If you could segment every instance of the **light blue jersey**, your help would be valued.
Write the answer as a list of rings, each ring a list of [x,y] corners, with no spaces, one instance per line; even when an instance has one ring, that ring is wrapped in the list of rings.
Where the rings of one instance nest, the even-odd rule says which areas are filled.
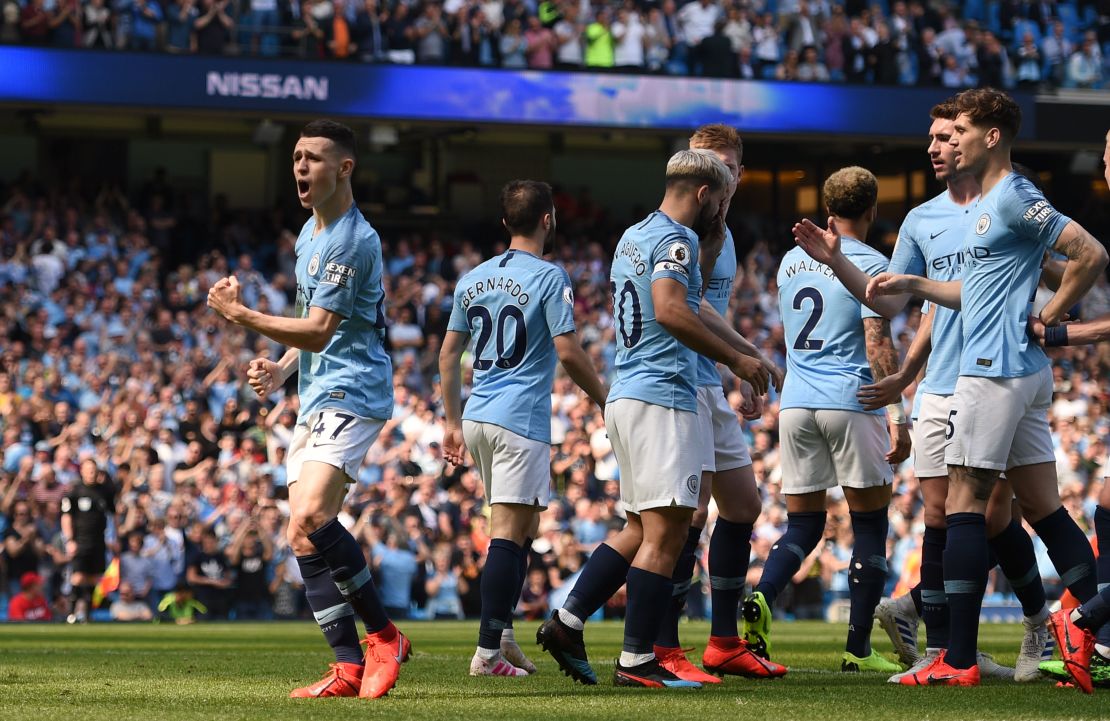
[[[726,228],[726,235],[722,249],[713,268],[711,276],[705,283],[704,299],[723,317],[727,314],[737,267],[736,249],[731,231]],[[698,356],[697,386],[721,386],[721,377],[715,361],[705,356]]]
[[[476,339],[474,350],[473,389],[462,416],[466,420],[493,424],[533,440],[550,443],[551,395],[557,358],[553,338],[575,331],[572,287],[568,274],[561,268],[522,250],[510,250],[477,266],[457,281],[448,330],[469,334]]]
[[[1012,172],[981,198],[973,212],[975,219],[965,234],[964,265],[961,297],[963,337],[960,375],[1009,378],[1033,375],[1049,364],[1049,360],[1043,349],[1028,337],[1027,322],[1039,282],[1044,251],[1053,247],[1069,219],[1053,208],[1029,180]]]
[[[611,269],[611,285],[617,331],[615,374],[608,401],[625,398],[696,413],[697,354],[675,338],[656,321],[651,291],[652,282],[663,279],[677,280],[687,288],[687,303],[694,313],[698,312],[702,282],[698,264],[699,245],[696,233],[657,210],[640,223],[626,230],[617,247]]]
[[[295,246],[297,291],[296,317],[307,317],[311,305],[334,312],[343,318],[326,347],[320,353],[300,352],[299,365],[300,422],[306,422],[310,414],[325,408],[343,409],[363,418],[388,420],[393,414],[393,390],[391,361],[383,346],[386,325],[383,311],[382,258],[380,238],[353,203],[347,212],[313,237],[316,219],[310,218],[302,228]]]
[[[963,207],[954,202],[947,190],[910,211],[900,228],[898,241],[888,268],[890,273],[922,276],[939,281],[952,281],[961,279],[965,234],[975,210],[974,202]],[[962,343],[960,312],[939,305],[935,308],[931,336],[931,348],[925,377],[919,388],[920,392],[938,395],[950,395],[954,393],[959,372]]]
[[[779,303],[784,329],[787,352],[787,372],[779,408],[832,409],[865,412],[856,397],[860,387],[874,381],[866,354],[865,334],[862,319],[881,317],[861,303],[846,289],[828,266],[813,259],[800,248],[794,248],[784,256],[778,271]],[[854,238],[843,237],[841,249],[849,261],[871,276],[887,270],[887,258]],[[886,412],[881,409],[871,413],[881,415]]]

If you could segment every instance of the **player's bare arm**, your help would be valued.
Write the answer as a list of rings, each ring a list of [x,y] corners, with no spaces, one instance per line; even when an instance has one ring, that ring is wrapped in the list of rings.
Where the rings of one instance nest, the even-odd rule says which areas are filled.
[[[729,370],[742,379],[750,382],[759,395],[766,393],[769,374],[758,360],[737,351],[707,328],[686,303],[687,288],[680,282],[667,278],[653,281],[651,287],[652,299],[656,314],[656,320],[672,335],[685,345],[698,353],[728,366]]]
[[[843,254],[840,233],[834,218],[829,216],[827,229],[821,229],[808,218],[793,226],[792,230],[797,244],[812,258],[828,266],[850,293],[863,303],[885,318],[892,319],[903,310],[910,297],[908,293],[902,293],[890,295],[872,296],[867,293],[872,277],[860,269]]]
[[[442,343],[439,360],[441,388],[445,414],[446,426],[443,444],[444,457],[454,465],[463,465],[465,461],[466,449],[462,431],[461,408],[461,373],[460,366],[462,355],[469,343],[470,335],[459,331],[447,331]]]
[[[917,276],[886,273],[880,273],[871,279],[866,290],[866,296],[873,299],[882,296],[895,296],[907,293],[955,310],[961,309],[962,281],[939,281]]]
[[[242,302],[241,287],[235,277],[231,276],[218,282],[209,290],[207,305],[229,321],[255,331],[279,343],[301,350],[317,353],[322,351],[331,339],[343,318],[337,313],[315,306],[309,308],[308,316],[304,318],[292,318],[268,315],[246,307]]]
[[[276,363],[266,358],[256,358],[248,363],[247,376],[249,385],[259,398],[265,398],[278,389],[297,371],[300,352],[297,348],[290,348]]]
[[[898,356],[891,337],[889,320],[879,318],[866,318],[863,320],[865,335],[866,353],[873,377],[878,382],[897,372],[899,367]],[[892,464],[897,464],[909,457],[911,444],[907,419],[900,398],[888,408],[888,419],[891,447],[885,458]]]
[[[903,391],[917,378],[927,362],[932,348],[931,343],[932,326],[936,305],[930,305],[929,312],[922,315],[917,331],[899,370],[872,384],[861,387],[857,397],[866,410],[875,410],[894,403],[901,403]]]
[[[772,361],[764,356],[755,346],[732,327],[709,302],[703,299],[700,304],[699,311],[699,316],[702,321],[710,330],[740,353],[758,359],[770,375],[772,384],[777,391],[781,391],[785,372]]]
[[[1081,226],[1072,220],[1065,227],[1053,248],[1067,257],[1068,261],[1061,278],[1059,289],[1042,310],[1039,318],[1047,325],[1054,325],[1062,321],[1067,311],[1085,295],[1106,267],[1109,258],[1105,247]]]
[[[571,378],[603,411],[608,390],[599,377],[595,368],[579,342],[577,333],[571,332],[554,337],[554,344],[559,360]]]

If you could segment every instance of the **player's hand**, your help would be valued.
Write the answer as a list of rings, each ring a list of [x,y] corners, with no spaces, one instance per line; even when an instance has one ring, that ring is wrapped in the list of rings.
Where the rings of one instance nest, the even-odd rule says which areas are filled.
[[[794,225],[792,229],[797,245],[803,249],[811,258],[827,265],[841,252],[841,237],[834,218],[830,216],[827,221],[828,225],[827,229],[821,229],[810,220],[806,219]]]
[[[442,447],[444,458],[453,465],[458,466],[466,466],[466,447],[461,428],[448,426],[445,431]]]
[[[259,398],[264,399],[283,385],[285,379],[280,364],[264,358],[257,358],[249,362],[247,371],[248,383]]]
[[[77,544],[75,540],[68,540],[65,545],[66,555],[69,560],[72,560],[75,556],[78,549]]]
[[[737,359],[729,366],[729,370],[740,379],[750,383],[755,393],[761,396],[767,392],[769,374],[760,359],[742,354],[737,354]]]
[[[1045,345],[1046,325],[1039,317],[1032,315],[1028,316],[1027,330],[1029,335],[1033,339],[1042,347]]]
[[[911,440],[908,425],[888,422],[890,434],[890,450],[886,455],[886,460],[892,465],[899,465],[909,457],[911,449]]]
[[[768,359],[764,357],[762,360],[763,367],[767,370],[770,376],[770,384],[775,388],[776,392],[781,392],[783,387],[785,375],[785,371]]]
[[[875,383],[861,387],[857,394],[857,398],[866,411],[873,411],[902,400],[902,392],[908,384],[903,379],[901,373],[894,373]]]
[[[873,277],[866,288],[865,296],[868,302],[873,302],[877,297],[885,295],[898,295],[910,292],[910,284],[913,277],[906,275],[899,275],[883,272]]]
[[[761,395],[756,395],[750,384],[743,380],[740,385],[740,390],[742,401],[738,410],[743,418],[750,421],[758,419],[762,417],[764,408],[764,397]]]
[[[208,292],[207,305],[223,317],[232,322],[236,322],[236,318],[242,307],[241,287],[234,276],[220,279]]]

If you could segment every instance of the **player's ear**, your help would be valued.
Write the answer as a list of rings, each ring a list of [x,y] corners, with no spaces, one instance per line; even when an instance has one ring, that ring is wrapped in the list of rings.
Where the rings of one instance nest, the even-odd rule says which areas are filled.
[[[355,163],[353,158],[346,157],[340,162],[339,173],[339,178],[350,178],[353,173]]]
[[[985,140],[988,148],[995,148],[1001,141],[1001,131],[997,128],[992,128],[987,132]]]
[[[508,232],[512,235],[512,232],[504,218],[502,218],[501,222],[503,226],[506,230]]]
[[[707,184],[699,186],[696,192],[696,196],[699,206],[704,205],[711,193],[711,187]]]

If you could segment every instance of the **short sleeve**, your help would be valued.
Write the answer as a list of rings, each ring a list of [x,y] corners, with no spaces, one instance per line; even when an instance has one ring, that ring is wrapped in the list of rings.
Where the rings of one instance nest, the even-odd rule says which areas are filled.
[[[550,335],[554,337],[575,331],[573,288],[569,277],[565,271],[557,268],[557,272],[550,273],[543,299],[543,309]]]
[[[651,282],[664,278],[675,279],[688,288],[696,274],[697,266],[693,246],[689,238],[678,234],[671,234],[657,243],[653,249],[650,262],[652,267]]]
[[[310,305],[334,312],[346,319],[350,318],[354,313],[359,288],[364,278],[370,275],[370,258],[366,248],[368,239],[357,239],[346,234],[331,241],[322,254],[320,261],[320,277],[319,282],[311,300]]]
[[[72,495],[67,495],[62,498],[60,506],[61,513],[64,515],[68,515],[72,513],[75,504]]]
[[[874,276],[887,271],[889,265],[887,259],[877,252],[870,252],[854,257],[852,260],[861,270],[869,275]],[[865,304],[861,303],[861,319],[883,317]]]
[[[453,296],[452,307],[447,326],[448,330],[463,333],[469,333],[470,329],[466,316],[466,312],[463,307],[461,293],[467,284],[465,276],[456,283],[455,291]]]
[[[1027,242],[1034,243],[1040,248],[1045,249],[1053,248],[1061,233],[1071,219],[1058,211],[1045,199],[1044,194],[1023,176],[1014,181],[1013,189],[1013,202],[999,203],[1000,210],[1008,215],[1004,218],[1008,227]]]
[[[918,222],[911,214],[905,220],[899,230],[897,242],[888,268],[889,272],[896,274],[907,274],[919,276],[924,276],[926,271],[926,261],[916,236]]]

